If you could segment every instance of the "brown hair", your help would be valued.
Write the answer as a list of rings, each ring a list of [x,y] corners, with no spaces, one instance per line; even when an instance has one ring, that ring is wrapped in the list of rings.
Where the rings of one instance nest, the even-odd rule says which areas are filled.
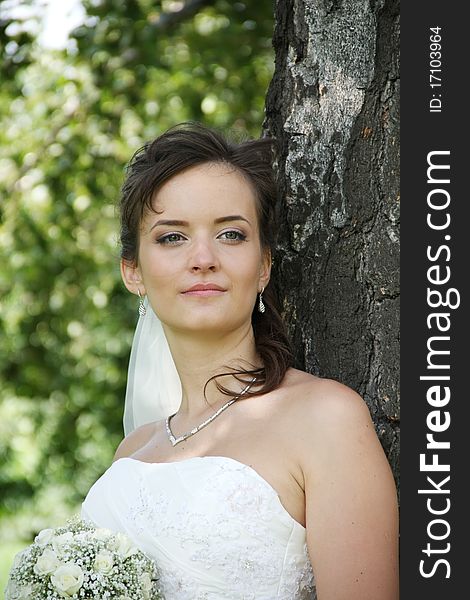
[[[122,258],[136,266],[138,259],[139,233],[141,221],[146,210],[155,211],[152,202],[157,191],[168,180],[187,168],[205,163],[223,163],[233,167],[244,176],[254,190],[259,223],[260,241],[263,249],[272,251],[275,241],[274,212],[278,192],[272,167],[273,140],[265,138],[237,143],[229,141],[218,132],[196,123],[183,123],[168,130],[154,140],[147,143],[135,153],[127,167],[125,180],[121,190],[120,209]],[[211,378],[207,383],[218,376],[230,374],[240,381],[247,382],[256,376],[256,389],[245,395],[258,395],[266,393],[278,387],[291,363],[292,355],[285,327],[278,311],[273,285],[270,281],[263,293],[263,300],[266,306],[266,313],[260,314],[256,304],[251,316],[256,349],[264,367],[249,369],[231,369],[229,373],[222,373]],[[235,395],[233,391],[216,382],[218,389],[228,395]]]

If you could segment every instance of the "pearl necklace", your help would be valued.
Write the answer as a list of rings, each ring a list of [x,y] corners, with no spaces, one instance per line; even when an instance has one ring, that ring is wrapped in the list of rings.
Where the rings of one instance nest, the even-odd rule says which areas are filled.
[[[192,436],[206,426],[231,405],[248,391],[256,380],[255,376],[245,387],[239,394],[227,402],[217,410],[214,414],[197,426],[177,438],[175,438],[170,428],[170,419],[178,413],[176,413],[166,418],[165,425],[168,438],[172,445],[172,447]]]

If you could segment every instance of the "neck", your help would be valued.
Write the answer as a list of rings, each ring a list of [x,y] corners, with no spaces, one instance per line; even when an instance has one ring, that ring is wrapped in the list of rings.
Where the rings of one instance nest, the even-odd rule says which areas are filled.
[[[178,414],[183,416],[189,420],[212,412],[231,398],[223,394],[217,389],[214,379],[206,386],[206,397],[204,397],[204,387],[206,383],[212,376],[228,371],[227,367],[238,368],[250,368],[261,365],[256,352],[253,331],[250,323],[246,329],[228,333],[224,335],[208,336],[207,332],[197,333],[177,332],[164,326],[165,332],[181,382],[182,390],[182,402]],[[220,384],[225,385],[237,393],[242,391],[244,384],[239,382],[231,376],[217,377]]]

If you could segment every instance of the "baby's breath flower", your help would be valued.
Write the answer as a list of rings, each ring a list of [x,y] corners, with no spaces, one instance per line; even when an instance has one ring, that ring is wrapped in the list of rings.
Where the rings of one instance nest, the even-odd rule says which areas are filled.
[[[157,586],[157,571],[155,563],[136,547],[125,534],[94,527],[92,523],[75,518],[60,528],[42,530],[36,537],[34,543],[16,555],[11,569],[7,587],[5,591],[5,600],[61,600],[71,598],[79,600],[94,599],[109,600],[113,599],[124,600],[164,600]]]

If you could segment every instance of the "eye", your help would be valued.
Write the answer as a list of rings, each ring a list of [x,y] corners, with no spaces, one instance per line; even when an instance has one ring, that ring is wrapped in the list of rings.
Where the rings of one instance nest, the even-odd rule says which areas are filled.
[[[159,244],[166,245],[174,245],[179,243],[185,239],[181,234],[177,233],[168,233],[156,239],[155,242]]]
[[[227,230],[220,234],[219,238],[229,241],[245,241],[246,239],[246,235],[240,231],[236,230]]]

